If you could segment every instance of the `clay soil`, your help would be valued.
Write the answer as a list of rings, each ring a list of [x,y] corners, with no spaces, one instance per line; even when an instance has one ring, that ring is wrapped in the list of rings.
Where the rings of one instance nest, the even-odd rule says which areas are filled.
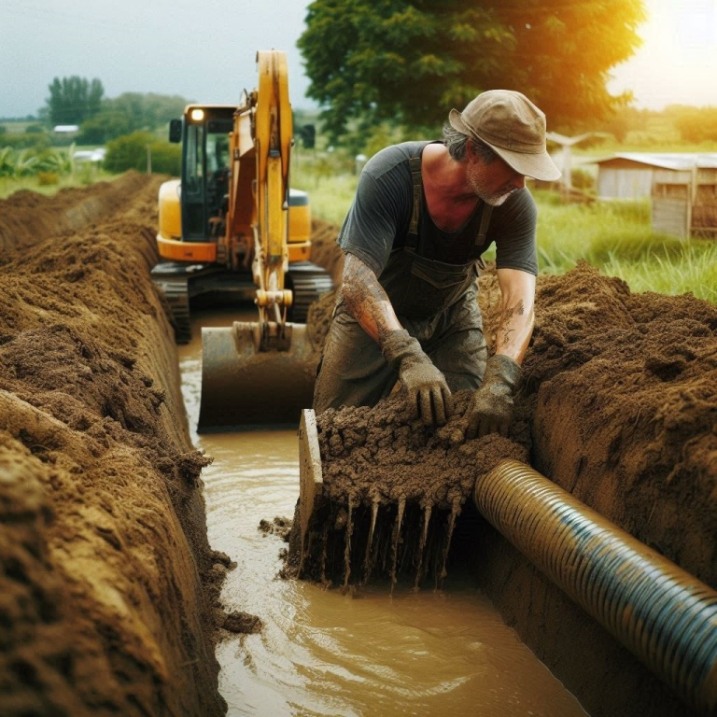
[[[318,416],[325,493],[335,506],[416,503],[422,508],[448,509],[471,498],[473,483],[507,457],[527,462],[591,507],[713,588],[717,581],[717,308],[691,296],[669,297],[653,293],[633,294],[624,282],[600,275],[595,269],[583,263],[563,277],[539,277],[535,334],[524,366],[523,387],[516,401],[516,418],[507,439],[494,435],[466,442],[456,439],[470,394],[462,392],[454,395],[454,414],[448,424],[434,432],[406,419],[399,396],[392,396],[374,409],[345,407]],[[482,308],[488,329],[492,325],[498,297],[495,273],[489,270],[480,278]],[[314,335],[326,330],[333,298],[328,296],[313,308]],[[346,579],[346,574],[327,577]]]
[[[153,262],[158,179],[129,173],[114,182],[60,193],[52,199],[23,191],[0,203],[0,535],[0,712],[4,715],[222,715],[213,645],[222,616],[216,597],[228,559],[213,552],[207,542],[200,474],[208,459],[191,446],[180,392],[177,358],[171,330],[148,274]],[[510,441],[482,439],[467,447],[452,444],[449,432],[422,442],[439,439],[446,466],[453,460],[489,466],[501,451],[522,457],[577,497],[714,588],[717,584],[717,308],[693,298],[631,293],[625,284],[581,265],[565,277],[540,277],[536,331],[528,357],[516,425]],[[484,565],[488,593],[505,599],[507,617],[530,643],[560,648],[561,623],[573,630],[568,608],[548,606],[549,592],[534,589],[539,578],[507,552],[505,560]],[[351,424],[339,411],[332,422],[336,460],[371,436],[380,411]],[[341,263],[333,245],[336,228],[316,227],[315,260],[338,274]],[[411,450],[411,433],[389,421],[376,431],[386,450],[395,452],[393,435],[400,435],[405,454]],[[489,325],[495,305],[494,275],[482,276],[481,302]],[[573,662],[560,672],[560,659],[547,660],[579,695],[582,676]],[[609,680],[620,690],[619,671],[604,668],[597,686],[581,685],[596,696]],[[310,331],[319,344],[327,321],[319,306],[310,319]],[[589,668],[613,657],[595,648]],[[455,494],[433,497],[452,505]],[[521,599],[530,583],[530,601]]]
[[[154,241],[158,179],[129,173],[114,182],[60,193],[52,199],[22,191],[0,203],[0,564],[0,713],[6,717],[38,715],[194,715],[208,717],[225,713],[217,687],[218,666],[214,656],[215,609],[224,560],[209,549],[199,472],[207,460],[192,448],[179,387],[178,364],[172,333],[148,274],[156,260]]]

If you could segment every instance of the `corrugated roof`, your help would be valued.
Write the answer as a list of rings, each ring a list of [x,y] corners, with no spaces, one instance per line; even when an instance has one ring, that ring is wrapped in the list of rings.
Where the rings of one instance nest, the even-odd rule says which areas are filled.
[[[717,153],[649,153],[627,152],[625,153],[618,153],[602,159],[592,161],[596,164],[603,164],[616,160],[625,160],[642,165],[673,170],[685,170],[694,168],[717,169]]]

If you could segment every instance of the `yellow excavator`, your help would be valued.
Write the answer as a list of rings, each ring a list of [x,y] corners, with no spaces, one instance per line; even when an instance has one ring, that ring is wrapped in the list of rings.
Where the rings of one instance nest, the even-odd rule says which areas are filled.
[[[169,308],[178,344],[190,340],[190,311],[193,306],[253,300],[259,313],[257,322],[235,322],[229,327],[202,329],[202,390],[199,421],[199,431],[228,430],[255,425],[298,424],[301,409],[311,405],[315,368],[305,326],[309,304],[334,287],[329,272],[310,262],[311,217],[307,195],[288,186],[293,129],[285,53],[273,50],[257,52],[258,87],[244,94],[239,106],[189,104],[182,119],[170,122],[170,141],[182,142],[182,177],[164,183],[159,190],[159,229],[157,240],[160,261],[151,273]]]

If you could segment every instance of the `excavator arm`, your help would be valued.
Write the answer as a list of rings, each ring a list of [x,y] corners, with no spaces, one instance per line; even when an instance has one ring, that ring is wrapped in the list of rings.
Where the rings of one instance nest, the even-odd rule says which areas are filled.
[[[241,242],[245,240],[245,227],[250,226],[252,247],[252,277],[257,288],[255,302],[259,311],[259,323],[268,330],[268,322],[279,324],[278,331],[286,324],[287,311],[292,302],[292,292],[285,287],[285,277],[289,267],[288,245],[289,167],[293,138],[292,113],[288,90],[288,73],[285,53],[277,51],[258,51],[257,58],[259,80],[257,89],[246,97],[244,105],[236,111],[230,146],[232,155],[232,188],[230,192],[225,243],[232,255],[241,256]],[[251,196],[253,201],[247,206],[246,196]]]
[[[224,243],[229,256],[240,256],[239,245],[250,232],[253,242],[252,275],[256,290],[255,302],[259,313],[258,322],[234,322],[230,328],[203,328],[202,333],[202,392],[199,421],[199,431],[221,430],[258,424],[298,424],[301,409],[310,406],[316,368],[305,325],[288,323],[286,314],[293,301],[292,291],[284,286],[289,264],[288,244],[289,172],[293,132],[285,52],[261,51],[257,55],[259,79],[257,88],[236,111],[230,145],[232,157],[231,183]]]

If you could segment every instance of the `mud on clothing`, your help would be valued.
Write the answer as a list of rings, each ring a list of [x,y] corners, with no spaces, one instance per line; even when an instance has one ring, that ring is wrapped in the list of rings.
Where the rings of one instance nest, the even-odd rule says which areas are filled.
[[[354,254],[376,273],[403,327],[418,340],[435,365],[443,372],[452,391],[479,387],[488,355],[477,300],[477,266],[483,253],[495,242],[497,267],[516,269],[538,275],[535,236],[536,206],[527,188],[514,192],[501,207],[492,207],[485,218],[486,205],[481,201],[463,226],[453,233],[437,229],[425,207],[425,200],[420,184],[418,223],[414,217],[414,183],[411,166],[418,167],[420,183],[420,156],[428,141],[397,144],[380,151],[364,166],[354,200],[337,240],[343,251]],[[314,396],[314,407],[318,412],[343,405],[372,405],[390,393],[398,377],[396,371],[386,364],[378,345],[364,331],[339,300],[326,341]]]

